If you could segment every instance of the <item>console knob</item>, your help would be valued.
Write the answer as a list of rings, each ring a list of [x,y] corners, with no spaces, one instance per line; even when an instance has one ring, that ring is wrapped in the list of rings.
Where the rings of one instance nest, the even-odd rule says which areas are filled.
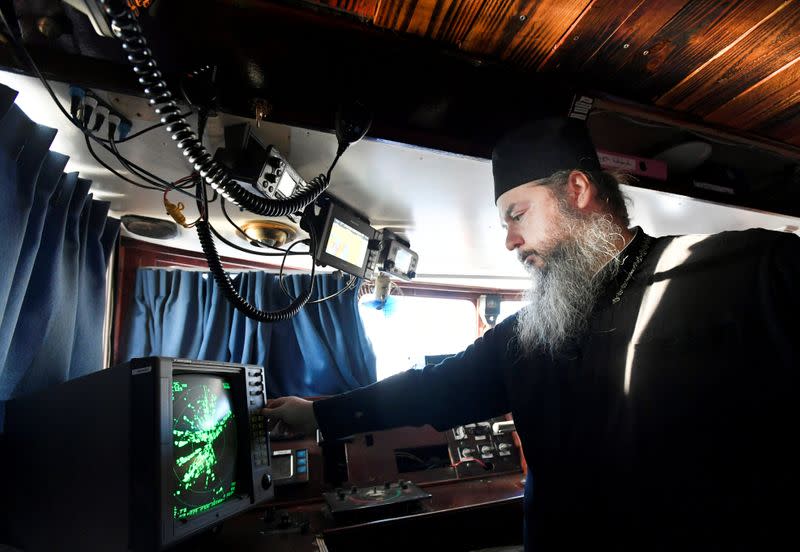
[[[270,157],[267,162],[272,169],[273,174],[279,175],[283,173],[284,167],[284,162],[278,157]]]
[[[265,473],[262,477],[261,481],[261,485],[264,490],[268,490],[272,485],[272,478],[271,474],[267,473]]]

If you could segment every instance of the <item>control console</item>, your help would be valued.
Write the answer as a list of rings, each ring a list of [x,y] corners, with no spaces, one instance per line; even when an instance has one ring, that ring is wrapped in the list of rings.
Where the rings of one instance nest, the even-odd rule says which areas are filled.
[[[323,496],[333,515],[337,521],[361,521],[411,513],[418,508],[420,500],[432,498],[430,494],[409,481],[400,480],[395,482],[386,482],[382,485],[361,487],[353,486],[349,488],[338,488],[333,492],[324,492]]]
[[[253,484],[258,500],[272,498],[274,492],[271,487],[273,482],[270,453],[270,443],[266,426],[266,418],[260,413],[266,404],[265,378],[263,368],[259,367],[247,366],[245,379],[248,402],[248,412],[250,420],[250,433],[253,468]]]
[[[298,483],[305,483],[309,481],[309,466],[308,449],[288,449],[273,450],[272,455],[272,469],[274,481],[276,486],[281,486]]]
[[[478,475],[484,475],[487,471],[498,472],[506,472],[517,471],[521,469],[520,455],[510,432],[513,428],[513,422],[509,422],[503,417],[497,417],[489,420],[456,427],[447,432],[448,444],[451,458],[459,476]]]

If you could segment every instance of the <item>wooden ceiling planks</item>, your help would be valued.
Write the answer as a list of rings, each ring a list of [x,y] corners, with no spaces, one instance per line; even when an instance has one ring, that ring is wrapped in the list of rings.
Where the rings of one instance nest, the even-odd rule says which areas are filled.
[[[641,5],[623,22],[618,30],[604,42],[595,55],[582,64],[581,71],[602,81],[606,81],[610,78],[616,78],[620,84],[619,88],[630,88],[661,66],[674,49],[670,43],[656,40],[658,33],[686,8],[688,0],[648,0]]]
[[[521,24],[517,32],[512,35],[507,32],[507,46],[501,54],[501,58],[517,66],[535,70],[550,53],[554,46],[558,44],[573,26],[574,22],[585,13],[591,4],[592,0],[541,0],[537,2],[528,2],[526,7],[521,6],[519,12],[512,14],[511,28]],[[518,23],[512,22],[515,16]]]
[[[657,61],[639,62],[624,69],[631,88],[642,97],[653,99],[661,96],[723,52],[777,8],[784,4],[785,0],[741,0],[726,2],[714,0],[691,1],[665,24],[650,40],[646,48],[650,55],[656,54]]]
[[[536,67],[546,56],[593,0],[383,0],[378,4],[374,19],[375,25],[395,31],[409,33],[446,42],[465,52],[483,57],[510,61],[521,67]]]
[[[468,52],[496,58],[501,58],[513,39],[527,25],[528,12],[531,4],[536,2],[515,0],[488,0],[483,2],[483,6],[463,42],[459,47]]]
[[[529,23],[528,13],[534,11],[533,5],[543,3],[530,0],[383,0],[378,8],[375,19],[376,25],[395,31],[406,32],[446,42],[465,52],[491,58],[500,59],[523,28]],[[544,0],[546,5],[557,4],[557,0]],[[588,0],[571,0],[584,3]],[[546,19],[544,24],[550,24],[550,20]]]
[[[455,45],[460,46],[472,28],[484,5],[484,1],[464,0],[382,0],[376,12],[374,22],[378,26],[396,31],[406,32]]]
[[[772,119],[778,118],[780,114],[800,103],[800,55],[793,60],[757,83],[742,92],[735,97],[712,112],[705,116],[705,120],[712,123],[731,126],[745,130],[750,130]]]
[[[800,0],[348,0],[312,0],[318,3],[349,12],[382,28],[439,41],[475,56],[502,61],[524,70],[579,74],[584,81],[595,79],[601,86],[610,84],[612,92],[652,102],[656,105],[732,128],[754,132],[800,146]]]
[[[576,72],[590,59],[594,56],[605,43],[636,10],[645,0],[594,0],[564,36],[561,42],[555,45],[548,56],[539,64],[537,70],[560,70],[566,72]]]
[[[561,64],[560,71],[571,72],[583,72],[587,75],[603,78],[615,74],[625,76],[622,70],[634,66],[637,59],[642,63],[656,61],[659,56],[657,52],[648,52],[652,37],[684,7],[689,0],[649,0],[634,2],[616,2],[612,1],[597,2],[556,52],[551,60],[543,68],[555,68],[559,63],[559,58],[567,60],[567,65]],[[643,51],[653,55],[649,58],[643,57]]]
[[[693,71],[679,83],[659,98],[657,104],[682,111],[688,111],[700,116],[705,116],[732,100],[740,93],[766,79],[795,60],[800,56],[800,33],[795,31],[800,28],[800,3],[781,5],[714,57]]]
[[[316,3],[340,10],[356,15],[368,21],[373,21],[374,17],[381,0],[312,0]]]

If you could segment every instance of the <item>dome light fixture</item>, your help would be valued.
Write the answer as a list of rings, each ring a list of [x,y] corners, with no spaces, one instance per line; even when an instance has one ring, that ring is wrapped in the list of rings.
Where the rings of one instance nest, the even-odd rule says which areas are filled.
[[[273,220],[262,219],[246,221],[241,225],[242,230],[246,233],[246,236],[240,236],[244,239],[250,238],[269,246],[280,247],[295,240],[298,232],[297,228],[291,225],[281,222]]]

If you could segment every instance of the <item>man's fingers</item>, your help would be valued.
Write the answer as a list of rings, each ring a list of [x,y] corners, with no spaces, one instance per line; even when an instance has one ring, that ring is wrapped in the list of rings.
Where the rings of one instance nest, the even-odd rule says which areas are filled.
[[[281,418],[281,414],[284,409],[283,407],[277,407],[273,408],[269,407],[266,407],[261,410],[262,415],[272,418]]]
[[[267,400],[267,405],[262,410],[262,414],[269,416],[279,416],[285,407],[286,406],[286,402],[284,397],[273,399]]]
[[[287,397],[280,397],[272,399],[268,399],[267,404],[267,408],[270,409],[278,408],[286,403]]]

